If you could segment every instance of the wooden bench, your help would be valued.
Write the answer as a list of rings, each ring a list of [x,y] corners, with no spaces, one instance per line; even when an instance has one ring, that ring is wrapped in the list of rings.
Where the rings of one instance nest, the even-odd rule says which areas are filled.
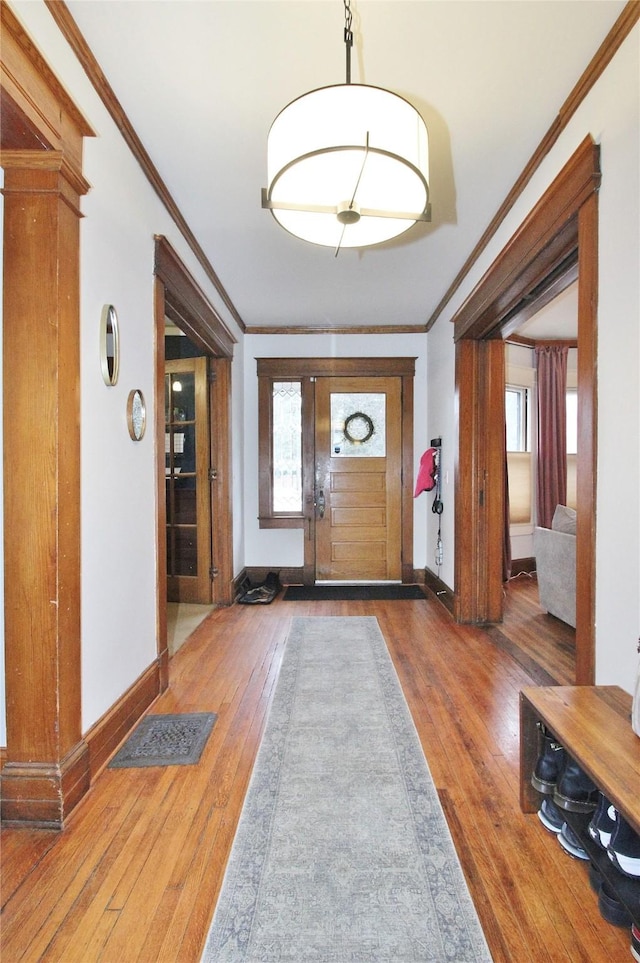
[[[542,722],[633,828],[640,834],[640,739],[631,728],[631,697],[618,687],[609,686],[528,687],[520,692],[520,805],[523,812],[537,812],[543,797],[531,786],[531,776],[542,748],[542,736],[537,723]],[[611,862],[606,853],[593,842],[586,829],[592,816],[562,811],[566,821],[578,835],[591,860],[628,909],[635,923],[640,926],[640,881],[623,876]]]

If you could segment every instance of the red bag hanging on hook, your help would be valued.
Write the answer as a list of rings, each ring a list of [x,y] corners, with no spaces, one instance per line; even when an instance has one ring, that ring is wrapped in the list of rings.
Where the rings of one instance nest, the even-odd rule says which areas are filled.
[[[421,458],[415,487],[414,498],[424,491],[430,491],[435,487],[436,483],[437,463],[436,459],[437,449],[432,447],[425,451]]]

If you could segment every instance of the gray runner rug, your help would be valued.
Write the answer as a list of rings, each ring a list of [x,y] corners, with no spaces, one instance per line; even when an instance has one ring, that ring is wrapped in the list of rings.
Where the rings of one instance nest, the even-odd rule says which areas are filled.
[[[272,705],[243,808],[216,911],[203,954],[204,963],[487,963],[491,958],[419,740],[376,618],[370,617],[311,617],[293,619]]]

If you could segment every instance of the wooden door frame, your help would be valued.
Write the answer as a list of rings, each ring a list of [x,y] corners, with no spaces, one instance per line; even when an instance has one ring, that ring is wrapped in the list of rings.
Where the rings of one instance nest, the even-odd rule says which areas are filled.
[[[459,444],[456,470],[455,537],[455,615],[460,622],[493,622],[502,620],[501,566],[497,565],[503,534],[504,402],[497,399],[500,380],[504,395],[504,348],[502,340],[516,327],[531,301],[564,278],[568,284],[575,275],[571,265],[578,265],[578,417],[576,573],[576,684],[593,684],[595,672],[595,586],[597,434],[597,387],[598,213],[597,194],[601,179],[598,147],[588,135],[453,318],[456,347],[456,386]]]
[[[173,599],[198,604],[211,604],[213,600],[213,589],[210,571],[213,547],[211,507],[211,496],[212,488],[209,477],[211,465],[211,438],[209,360],[206,355],[165,360],[165,375],[192,375],[194,383],[195,451],[195,514],[196,536],[196,575],[167,575],[167,588]],[[177,432],[178,426],[173,422],[173,430]],[[178,482],[183,476],[182,472],[178,477]]]
[[[402,379],[397,377],[341,376],[336,377],[316,378],[314,382],[315,405],[314,438],[314,492],[324,489],[325,508],[323,512],[324,522],[319,521],[314,509],[315,584],[332,581],[375,580],[397,581],[402,579],[402,525],[397,526],[390,521],[402,516],[402,452]],[[377,457],[333,457],[332,399],[334,394],[360,395],[366,393],[382,393],[386,398],[386,442],[384,454]],[[348,514],[355,501],[366,499],[373,514],[382,507],[376,500],[381,490],[340,488],[337,479],[355,475],[362,481],[384,476],[384,510],[377,522],[368,514],[369,525],[357,526],[363,536],[365,528],[370,539],[373,530],[379,531],[376,540],[385,542],[384,573],[372,574],[380,559],[364,559],[358,563],[368,574],[336,574],[335,569],[343,566],[333,555],[338,532],[351,543],[354,536],[359,547],[363,546],[352,526],[356,524],[351,515],[348,536],[336,515],[343,511]],[[349,570],[354,559],[343,559],[344,570]],[[399,435],[392,427],[398,424],[400,428]]]
[[[413,551],[413,423],[415,358],[378,358],[336,359],[313,359],[313,377],[356,377],[360,378],[385,377],[399,377],[401,381],[401,421],[402,441],[401,445],[402,477],[401,512],[401,567],[403,584],[414,582]],[[306,507],[310,537],[305,539],[304,558],[304,584],[315,584],[315,511],[312,503]],[[312,440],[315,433],[315,411],[313,411],[313,420],[308,428]],[[315,456],[312,452],[311,477],[315,474]]]
[[[413,439],[415,357],[323,358],[290,358],[257,358],[260,400],[258,429],[260,488],[262,497],[269,488],[268,474],[271,470],[271,426],[268,387],[270,380],[302,380],[302,432],[303,444],[302,461],[303,487],[306,492],[312,491],[315,471],[314,437],[315,427],[315,410],[312,379],[319,377],[399,377],[402,381],[402,537],[402,583],[414,582],[413,555]],[[262,503],[259,518],[261,527],[304,528],[304,556],[302,576],[304,585],[313,585],[315,581],[315,514],[312,496],[305,499],[301,513],[283,518],[270,515],[270,506]]]
[[[167,585],[166,562],[165,445],[164,383],[165,373],[165,326],[167,317],[208,355],[211,374],[209,392],[211,435],[211,466],[216,475],[211,492],[212,544],[215,555],[213,563],[216,572],[212,587],[212,603],[221,606],[233,604],[234,596],[233,571],[233,526],[231,470],[231,365],[235,340],[206,298],[165,237],[158,234],[155,238],[154,289],[156,410],[155,419],[157,461],[156,472],[157,512],[157,605],[158,649],[163,687],[168,684]]]
[[[82,173],[83,140],[93,132],[6,4],[0,4],[2,39],[1,62],[1,164],[4,170],[3,352],[5,593],[7,748],[2,754],[2,821],[61,829],[68,814],[90,787],[90,752],[81,728],[80,511],[80,199],[90,189]],[[27,444],[9,444],[16,435],[16,412],[20,412],[20,432]]]

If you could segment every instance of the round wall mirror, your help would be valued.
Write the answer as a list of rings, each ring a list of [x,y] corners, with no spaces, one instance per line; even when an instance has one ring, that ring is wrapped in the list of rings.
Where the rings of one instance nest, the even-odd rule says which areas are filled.
[[[119,334],[117,313],[114,306],[108,304],[103,307],[101,318],[100,333],[100,354],[102,375],[106,385],[111,386],[115,385],[118,377],[119,363]]]

